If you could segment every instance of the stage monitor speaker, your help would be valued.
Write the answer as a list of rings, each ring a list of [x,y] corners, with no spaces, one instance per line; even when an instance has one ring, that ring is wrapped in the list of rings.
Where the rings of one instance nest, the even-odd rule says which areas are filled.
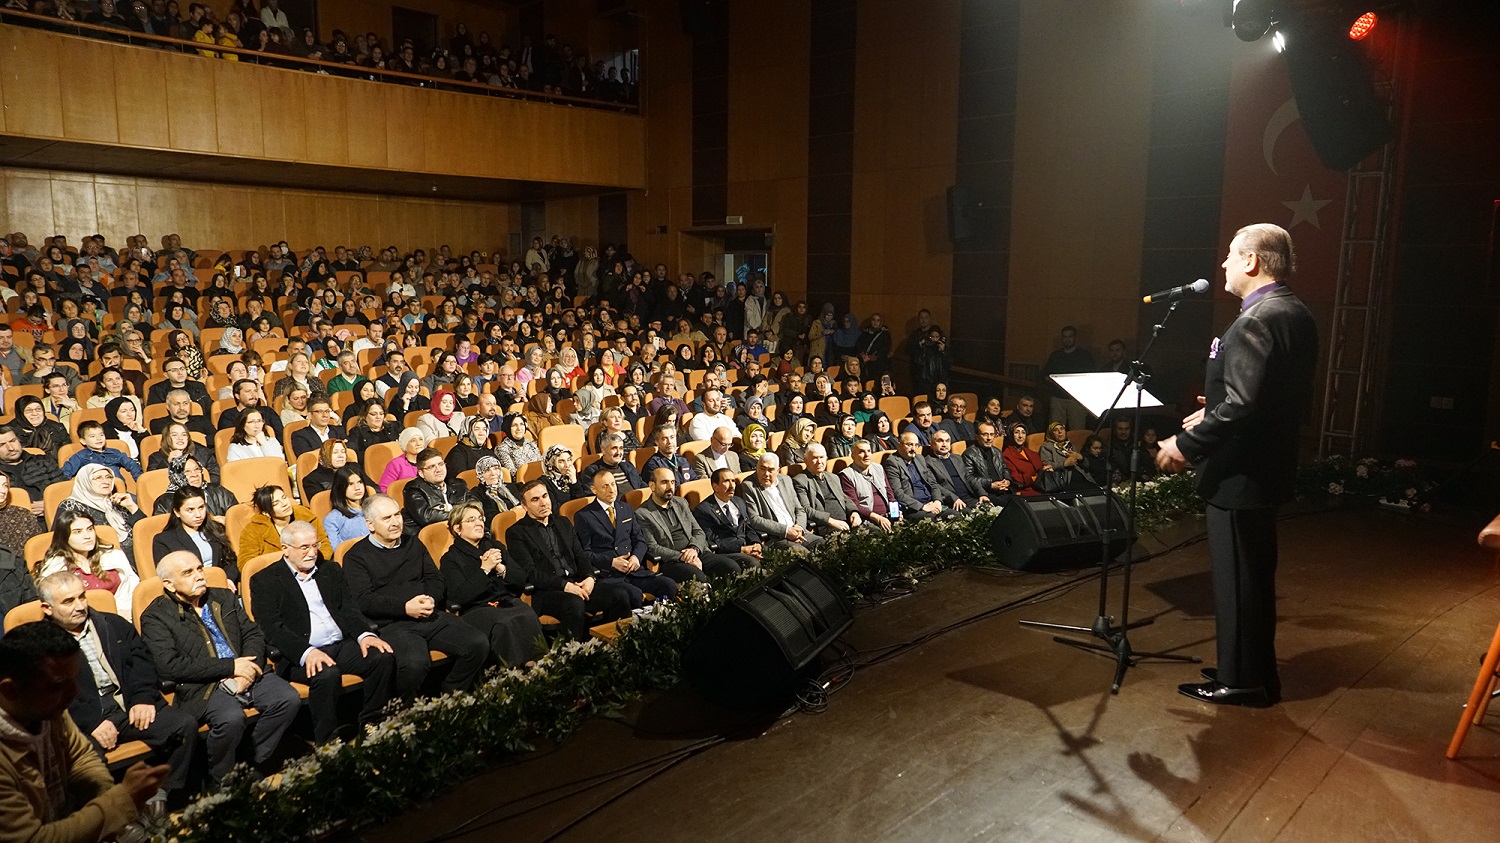
[[[815,569],[797,563],[718,610],[690,642],[683,654],[683,671],[693,688],[706,698],[722,706],[743,709],[766,709],[791,704],[800,683],[820,673],[817,656],[853,624],[852,608],[838,588]]]
[[[1387,143],[1393,134],[1386,107],[1375,94],[1369,65],[1357,42],[1350,40],[1344,32],[1308,25],[1288,32],[1285,55],[1299,113],[1315,152],[1325,165],[1335,170],[1347,170]]]
[[[979,205],[970,188],[956,185],[947,189],[948,227],[950,240],[954,242],[970,241],[978,235],[978,223]]]
[[[1125,511],[1120,501],[1101,492],[1063,494],[1052,497],[1014,497],[1003,508],[992,524],[991,539],[996,555],[1002,565],[1017,570],[1033,572],[1052,572],[1097,566],[1101,560],[1101,547],[1105,540],[1105,525],[1108,524],[1109,555],[1111,559],[1118,557],[1128,547],[1125,526]]]

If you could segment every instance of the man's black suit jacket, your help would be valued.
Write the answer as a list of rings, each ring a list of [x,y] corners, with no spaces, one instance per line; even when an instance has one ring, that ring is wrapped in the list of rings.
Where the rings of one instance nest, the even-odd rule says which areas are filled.
[[[596,572],[609,575],[619,575],[611,565],[614,558],[625,555],[634,555],[644,567],[648,558],[648,548],[641,525],[633,510],[623,499],[617,498],[614,504],[615,524],[611,525],[607,515],[597,502],[591,503],[574,513],[574,523],[582,548]]]
[[[290,566],[282,561],[271,564],[252,576],[250,584],[256,618],[270,644],[281,651],[286,661],[295,664],[310,645],[310,608]],[[316,567],[313,577],[327,609],[346,639],[353,640],[363,633],[372,631],[376,625],[361,612],[348,592],[340,565],[329,561]]]
[[[91,610],[90,615],[105,658],[121,684],[120,691],[127,711],[135,705],[164,705],[165,701],[160,692],[157,668],[146,645],[130,622],[116,615]],[[104,707],[92,672],[85,657],[80,657],[78,678],[79,692],[68,710],[75,723],[84,734],[90,734],[105,718]]]
[[[1201,423],[1179,435],[1176,442],[1188,461],[1197,466],[1197,490],[1208,503],[1224,509],[1272,508],[1292,498],[1300,440],[1299,431],[1311,403],[1318,350],[1317,326],[1311,311],[1288,289],[1276,286],[1243,311],[1227,330],[1208,360],[1205,384],[1205,414]]]
[[[168,393],[174,389],[180,388],[188,392],[193,401],[199,404],[205,414],[211,413],[212,407],[212,400],[204,383],[192,380],[187,380],[182,387],[175,387],[166,381],[153,384],[148,388],[145,404],[147,406],[158,404],[164,404]]]
[[[571,523],[554,512],[545,525],[529,516],[524,516],[506,531],[506,546],[510,553],[511,560],[506,567],[506,580],[522,589],[531,584],[538,592],[563,591],[568,582],[579,582],[593,575],[592,566],[580,543],[575,529]],[[545,537],[546,532],[552,533],[561,555],[553,555]]]
[[[291,434],[291,441],[294,457],[310,452],[319,450],[324,442],[311,427],[302,427]],[[345,428],[341,425],[330,425],[328,439],[346,439]]]
[[[731,497],[729,503],[736,509],[736,524],[731,524],[722,511],[722,505],[716,496],[708,495],[694,510],[694,516],[703,528],[711,551],[722,554],[738,554],[744,546],[762,542],[762,536],[748,526],[749,512],[747,503],[739,497]]]

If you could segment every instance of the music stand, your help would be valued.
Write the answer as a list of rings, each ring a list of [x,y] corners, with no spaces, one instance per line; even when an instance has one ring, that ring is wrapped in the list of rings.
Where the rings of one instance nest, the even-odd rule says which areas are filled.
[[[1132,444],[1130,497],[1124,528],[1125,543],[1120,621],[1117,626],[1108,614],[1108,579],[1111,571],[1110,544],[1110,520],[1114,511],[1115,491],[1107,476],[1099,486],[1105,495],[1105,509],[1102,526],[1098,613],[1089,627],[1024,620],[1019,622],[1024,626],[1091,636],[1102,644],[1055,635],[1053,641],[1069,646],[1113,656],[1117,664],[1110,692],[1118,694],[1126,669],[1145,659],[1199,663],[1198,657],[1159,652],[1135,652],[1129,641],[1127,631],[1154,623],[1154,617],[1130,622],[1130,593],[1134,554],[1134,529],[1139,471],[1136,463],[1141,451]],[[1108,415],[1120,406],[1120,400],[1134,387],[1133,431],[1140,431],[1142,408],[1164,406],[1163,402],[1145,390],[1144,386],[1150,375],[1139,358],[1131,362],[1127,373],[1113,372],[1053,375],[1050,379],[1101,420],[1096,434],[1104,429]],[[1141,358],[1145,356],[1178,303],[1174,300],[1159,324],[1154,325],[1151,340],[1142,351]]]

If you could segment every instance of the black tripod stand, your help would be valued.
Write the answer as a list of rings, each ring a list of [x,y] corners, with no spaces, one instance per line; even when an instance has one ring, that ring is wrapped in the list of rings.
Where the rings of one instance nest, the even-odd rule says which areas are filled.
[[[1105,496],[1105,511],[1102,525],[1101,566],[1097,616],[1089,627],[1022,620],[1022,626],[1091,636],[1098,641],[1081,640],[1055,635],[1053,640],[1065,645],[1113,657],[1117,663],[1110,692],[1118,693],[1127,669],[1145,660],[1199,663],[1198,657],[1158,652],[1136,652],[1128,639],[1128,631],[1154,623],[1154,617],[1130,621],[1131,578],[1134,560],[1134,527],[1136,515],[1140,449],[1132,446],[1130,458],[1131,481],[1128,508],[1122,528],[1125,541],[1120,619],[1118,624],[1108,614],[1108,584],[1111,571],[1111,522],[1117,498],[1107,476],[1099,485]],[[1101,419],[1096,435],[1102,433],[1109,417],[1132,384],[1137,386],[1132,431],[1141,430],[1142,391],[1150,375],[1142,362],[1180,302],[1173,300],[1161,320],[1153,326],[1151,337],[1137,359],[1130,363],[1127,377]]]

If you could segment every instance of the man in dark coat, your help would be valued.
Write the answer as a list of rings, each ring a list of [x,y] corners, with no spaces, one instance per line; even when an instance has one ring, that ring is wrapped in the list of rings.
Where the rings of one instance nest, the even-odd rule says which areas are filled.
[[[1237,231],[1223,263],[1227,290],[1243,301],[1238,317],[1210,347],[1205,382],[1205,407],[1185,420],[1183,433],[1162,442],[1157,464],[1164,471],[1180,471],[1190,463],[1197,468],[1196,489],[1205,500],[1217,625],[1217,668],[1205,670],[1206,683],[1180,685],[1179,692],[1204,702],[1261,707],[1279,702],[1281,689],[1274,646],[1276,620],[1275,589],[1277,507],[1292,498],[1301,427],[1311,403],[1318,348],[1317,325],[1309,309],[1287,287],[1296,266],[1291,236],[1277,225],[1257,224]]]

